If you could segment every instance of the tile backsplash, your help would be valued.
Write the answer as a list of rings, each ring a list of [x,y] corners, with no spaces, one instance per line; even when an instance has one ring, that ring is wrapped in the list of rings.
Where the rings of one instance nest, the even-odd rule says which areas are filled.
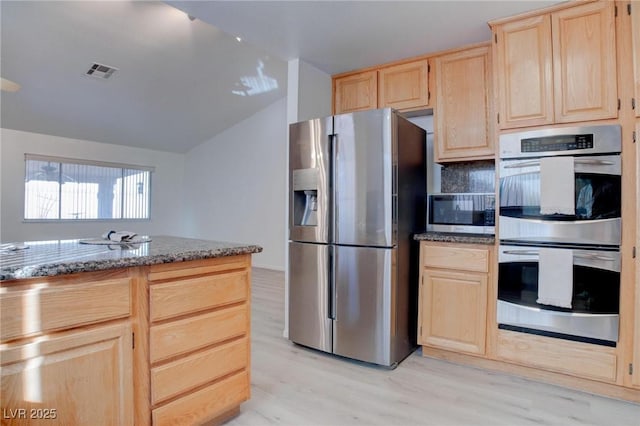
[[[441,174],[441,193],[483,193],[495,191],[495,163],[491,160],[478,161],[455,163],[442,165]]]

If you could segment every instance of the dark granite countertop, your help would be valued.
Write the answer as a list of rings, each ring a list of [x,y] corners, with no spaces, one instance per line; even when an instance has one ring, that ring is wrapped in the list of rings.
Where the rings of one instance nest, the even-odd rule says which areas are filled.
[[[477,244],[491,245],[495,244],[495,235],[480,234],[458,233],[432,232],[427,232],[425,233],[417,234],[413,235],[415,240],[424,241],[449,242],[450,243]]]
[[[0,245],[0,280],[21,279],[45,276],[52,276],[94,271],[203,259],[237,255],[258,253],[262,251],[261,246],[234,243],[164,236],[153,236],[149,242],[124,245],[117,244],[107,245],[94,245],[82,244],[77,240],[29,241],[24,243],[4,244]],[[30,248],[15,250],[15,246],[27,245]]]

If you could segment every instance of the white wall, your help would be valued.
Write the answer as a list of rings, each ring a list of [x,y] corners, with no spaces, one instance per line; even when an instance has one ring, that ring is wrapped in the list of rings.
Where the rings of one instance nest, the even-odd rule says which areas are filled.
[[[286,115],[286,99],[282,98],[254,115],[186,153],[184,187],[187,209],[185,218],[186,236],[197,238],[257,244],[263,247],[263,252],[253,256],[253,266],[284,270],[285,223],[284,218],[287,205],[286,196],[286,140],[287,136]]]
[[[302,121],[331,115],[332,110],[331,106],[332,100],[332,83],[331,76],[309,64],[303,61],[299,61],[298,86],[298,106],[297,121]]]
[[[288,72],[287,79],[288,83],[287,102],[287,124],[331,115],[332,89],[332,81],[330,75],[299,59],[295,59],[288,62]]]
[[[183,231],[183,203],[182,196],[184,165],[184,155],[178,154],[53,136],[7,129],[0,129],[1,193],[0,228],[0,238],[1,242],[97,237],[107,230],[116,228],[134,231],[140,234],[157,235],[181,235]],[[24,153],[37,154],[151,166],[156,168],[152,176],[152,217],[150,221],[102,221],[51,223],[27,223],[23,222],[24,206]]]

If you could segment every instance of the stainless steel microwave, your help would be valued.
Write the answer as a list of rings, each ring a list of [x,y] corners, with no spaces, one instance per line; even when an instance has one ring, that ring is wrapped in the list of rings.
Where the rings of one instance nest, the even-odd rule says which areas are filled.
[[[429,195],[427,201],[427,231],[464,233],[495,234],[495,194],[491,193],[439,193]]]

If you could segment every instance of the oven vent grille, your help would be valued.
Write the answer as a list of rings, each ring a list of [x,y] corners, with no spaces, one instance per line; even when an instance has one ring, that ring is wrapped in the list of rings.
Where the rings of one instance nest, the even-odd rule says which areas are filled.
[[[109,79],[118,69],[114,67],[102,64],[97,63],[93,63],[92,65],[86,73],[86,75],[103,80]]]

